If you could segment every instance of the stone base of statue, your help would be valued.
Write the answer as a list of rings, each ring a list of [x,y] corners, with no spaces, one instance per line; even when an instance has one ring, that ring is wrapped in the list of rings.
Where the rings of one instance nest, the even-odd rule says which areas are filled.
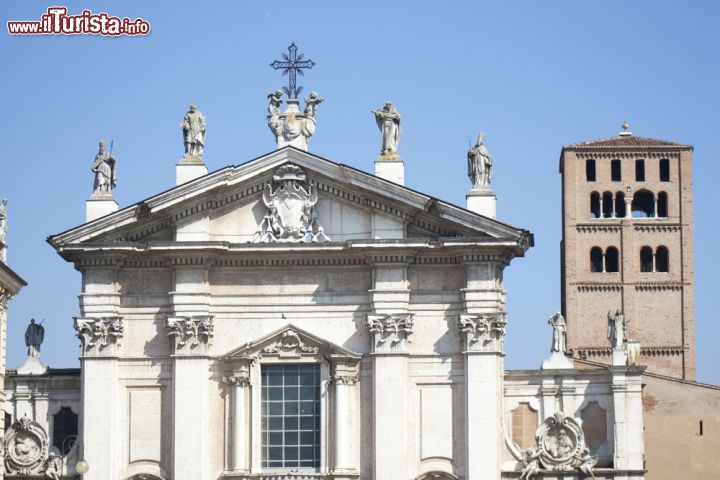
[[[388,150],[379,155],[375,161],[375,175],[401,185],[404,185],[404,162],[396,151]]]
[[[47,366],[41,363],[40,358],[31,356],[27,356],[25,360],[22,365],[17,368],[17,375],[41,375],[45,374],[48,368]]]
[[[288,146],[292,146],[301,150],[307,151],[310,138],[315,133],[316,125],[316,119],[308,116],[300,112],[298,99],[286,99],[287,108],[284,112],[274,115],[268,116],[268,125],[275,135],[278,149]]]
[[[551,356],[546,359],[542,362],[541,369],[545,370],[566,369],[571,369],[575,368],[573,360],[560,352],[552,352]]]
[[[105,216],[118,210],[118,204],[109,192],[94,192],[86,201],[86,221],[89,222],[98,218]]]
[[[626,366],[628,363],[628,357],[627,353],[624,349],[618,348],[612,348],[612,366]]]
[[[488,187],[476,187],[471,189],[466,196],[467,205],[467,209],[471,211],[490,218],[496,218],[496,197],[492,190]]]
[[[176,186],[190,181],[207,174],[208,170],[201,156],[197,155],[185,154],[176,166]]]

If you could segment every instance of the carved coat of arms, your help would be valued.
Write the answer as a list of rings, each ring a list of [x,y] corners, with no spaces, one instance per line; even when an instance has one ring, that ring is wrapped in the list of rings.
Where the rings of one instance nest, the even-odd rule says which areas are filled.
[[[48,436],[42,427],[36,422],[26,417],[21,417],[6,431],[4,440],[5,446],[5,456],[4,460],[6,472],[10,474],[25,475],[30,475],[38,473],[43,465],[48,455]]]
[[[305,173],[297,166],[290,163],[279,168],[273,177],[273,184],[267,184],[263,191],[262,200],[268,210],[255,234],[252,242],[301,242],[310,243],[331,241],[320,225],[314,208],[318,200],[317,189],[312,185],[307,183]]]

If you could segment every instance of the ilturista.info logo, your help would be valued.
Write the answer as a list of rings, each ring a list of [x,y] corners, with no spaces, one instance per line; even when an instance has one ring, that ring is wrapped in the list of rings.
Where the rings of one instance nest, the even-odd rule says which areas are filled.
[[[150,24],[145,19],[139,18],[132,20],[126,17],[122,18],[113,16],[103,12],[99,13],[93,13],[89,10],[83,10],[81,14],[69,16],[67,7],[56,6],[48,8],[38,21],[7,21],[8,34],[15,35],[73,35],[84,34],[108,36],[123,36],[148,35],[150,31]]]

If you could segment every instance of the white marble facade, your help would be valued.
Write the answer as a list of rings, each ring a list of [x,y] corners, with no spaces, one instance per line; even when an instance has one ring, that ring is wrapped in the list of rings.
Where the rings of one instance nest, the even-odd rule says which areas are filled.
[[[84,480],[156,479],[155,480],[276,479],[403,480],[426,479],[518,479],[524,469],[527,477],[527,448],[514,440],[520,430],[518,406],[527,409],[533,435],[544,428],[546,419],[564,413],[575,432],[572,447],[580,451],[583,417],[590,409],[603,414],[595,417],[593,435],[586,434],[590,454],[599,458],[594,471],[596,479],[643,479],[640,369],[621,366],[598,370],[538,370],[506,373],[502,364],[505,329],[514,328],[506,313],[503,269],[532,246],[532,234],[390,182],[287,146],[237,167],[228,167],[51,238],[51,245],[81,272],[80,312],[74,322],[82,343],[79,454],[90,466]],[[535,478],[586,478],[578,465],[560,461],[554,470],[539,462]],[[17,411],[21,397],[16,384],[5,383],[10,411]],[[42,410],[27,411],[50,434],[49,416]],[[271,426],[273,407],[284,409],[279,434]],[[287,412],[299,407],[299,425],[308,420],[308,427],[297,427]],[[279,191],[296,192],[279,202],[268,201]],[[596,418],[605,418],[604,440]],[[282,403],[273,403],[276,392],[284,392]],[[305,464],[291,467],[297,454]],[[272,451],[272,445],[294,446]],[[303,408],[315,409],[303,418]]]

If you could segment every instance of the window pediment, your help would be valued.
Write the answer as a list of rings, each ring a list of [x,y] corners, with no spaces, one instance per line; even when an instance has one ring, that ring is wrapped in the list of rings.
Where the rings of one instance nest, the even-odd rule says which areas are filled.
[[[225,355],[224,359],[229,360],[240,358],[260,358],[270,356],[282,358],[297,358],[305,356],[334,356],[355,358],[359,359],[360,355],[334,343],[316,336],[291,324],[287,325],[263,337],[245,344]]]

